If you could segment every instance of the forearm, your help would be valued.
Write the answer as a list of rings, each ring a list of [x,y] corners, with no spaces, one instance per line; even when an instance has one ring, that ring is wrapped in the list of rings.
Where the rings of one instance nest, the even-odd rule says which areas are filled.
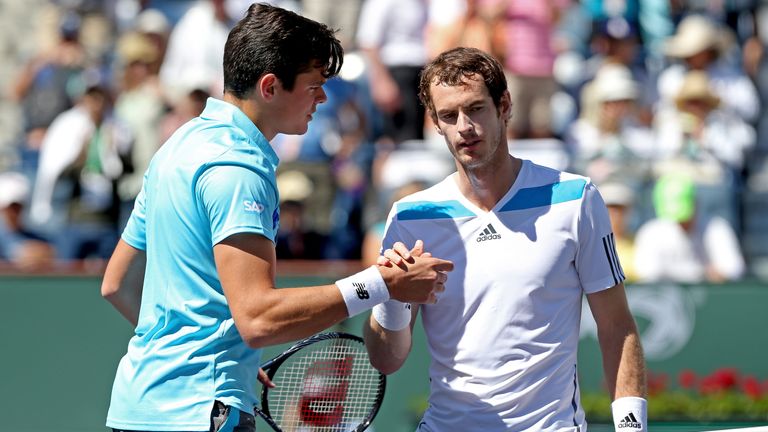
[[[339,289],[334,285],[294,288],[273,288],[266,292],[262,291],[263,296],[253,302],[259,306],[254,308],[246,316],[246,320],[236,320],[239,331],[249,345],[253,347],[260,347],[288,342],[307,337],[340,322],[348,317],[348,312]],[[237,308],[234,304],[230,308]]]
[[[603,359],[604,373],[612,400],[627,396],[646,397],[646,378],[645,365],[639,335],[633,321],[625,326],[612,329],[599,335]]]
[[[412,328],[410,325],[401,330],[395,331],[385,329],[378,323],[372,315],[369,319],[363,326],[363,330],[366,346],[372,365],[383,373],[390,374],[400,369],[409,355],[412,344]]]
[[[101,288],[101,294],[107,300],[133,325],[137,326],[140,309],[146,261],[146,256],[144,252],[134,248],[120,239],[106,269]]]

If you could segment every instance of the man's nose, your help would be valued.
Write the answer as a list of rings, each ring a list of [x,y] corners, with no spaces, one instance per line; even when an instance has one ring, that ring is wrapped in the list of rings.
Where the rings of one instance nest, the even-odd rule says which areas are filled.
[[[473,131],[474,127],[473,123],[470,117],[463,113],[459,113],[457,121],[458,131],[461,133],[468,133]]]

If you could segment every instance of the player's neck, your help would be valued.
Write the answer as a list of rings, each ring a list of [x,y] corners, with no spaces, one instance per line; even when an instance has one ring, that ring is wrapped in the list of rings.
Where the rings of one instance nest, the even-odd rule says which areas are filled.
[[[278,132],[273,131],[268,127],[271,123],[264,114],[265,110],[264,111],[255,99],[240,99],[225,92],[223,100],[239,108],[254,124],[264,136],[267,141],[271,141]]]
[[[478,169],[459,169],[457,182],[461,193],[471,202],[479,208],[486,211],[490,211],[509,190],[516,180],[522,165],[522,161],[510,155],[500,161],[500,163]]]

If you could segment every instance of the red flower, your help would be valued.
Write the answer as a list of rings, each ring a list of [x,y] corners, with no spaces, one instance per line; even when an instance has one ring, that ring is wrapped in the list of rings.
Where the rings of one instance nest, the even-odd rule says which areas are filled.
[[[656,373],[649,371],[647,373],[647,379],[648,393],[651,395],[655,395],[661,393],[667,389],[668,377],[667,373]]]
[[[744,393],[751,398],[755,400],[759,399],[762,395],[762,391],[761,384],[758,379],[753,376],[747,376],[742,380],[741,384],[741,388]]]
[[[707,394],[726,391],[737,387],[739,382],[739,375],[735,368],[722,368],[717,370],[710,375],[705,377],[699,384],[699,391],[704,394]]]
[[[737,386],[739,382],[739,376],[738,371],[734,368],[722,368],[715,371],[714,375],[720,387],[725,390],[731,389]]]
[[[680,372],[678,376],[678,382],[681,387],[687,389],[691,389],[695,388],[697,384],[698,378],[695,372],[689,369],[685,369]]]

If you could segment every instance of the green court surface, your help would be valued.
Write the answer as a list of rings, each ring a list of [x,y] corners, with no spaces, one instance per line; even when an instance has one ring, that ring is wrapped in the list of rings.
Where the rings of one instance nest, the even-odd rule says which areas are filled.
[[[100,278],[96,276],[0,276],[0,404],[5,414],[0,422],[0,430],[20,432],[106,432],[105,421],[115,369],[132,332],[131,326],[99,295]],[[748,324],[751,334],[750,357],[731,351],[729,359],[732,364],[768,379],[767,345],[765,332],[754,330],[767,328],[768,316],[764,311],[768,294],[766,287],[735,287],[717,287],[697,295],[697,305],[702,314],[698,317],[696,331],[689,342],[695,357],[706,367],[738,341],[731,340],[750,333],[741,330]],[[428,387],[426,372],[428,363],[423,332],[417,327],[412,355],[402,370],[389,377],[384,404],[374,424],[376,432],[412,432],[419,419]],[[652,424],[649,432],[709,431],[759,425],[755,424]],[[326,283],[336,279],[325,277],[283,277],[278,279],[279,286],[293,286]],[[359,316],[333,329],[359,334],[364,316]],[[270,358],[284,349],[286,345],[265,349],[264,359]],[[662,366],[689,362],[678,357],[651,365]],[[613,427],[594,424],[588,429],[592,432],[612,431]],[[592,354],[584,353],[579,362],[589,365]],[[705,335],[698,336],[698,328],[711,330]],[[260,420],[259,432],[270,430]],[[717,315],[718,311],[731,316]],[[697,368],[692,362],[688,367]]]

